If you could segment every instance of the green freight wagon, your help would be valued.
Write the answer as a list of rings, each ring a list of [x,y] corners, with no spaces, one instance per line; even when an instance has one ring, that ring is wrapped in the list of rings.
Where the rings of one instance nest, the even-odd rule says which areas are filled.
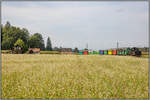
[[[93,52],[88,52],[88,55],[93,55]]]
[[[104,50],[104,55],[108,55],[108,51],[106,50]]]
[[[117,50],[117,55],[121,55],[125,52],[122,52],[122,50]]]
[[[96,55],[100,53],[96,51],[93,51],[93,55]]]
[[[93,51],[93,55],[96,55],[96,51]]]
[[[120,55],[120,50],[117,50],[117,55]]]
[[[125,55],[127,55],[127,50],[123,51],[125,52]]]
[[[119,55],[122,55],[122,51],[121,50]]]
[[[79,54],[82,55],[83,55],[83,51],[79,51]]]
[[[125,55],[125,51],[123,49],[121,52],[121,55]]]
[[[95,55],[99,55],[99,51],[97,51],[96,50]]]
[[[126,51],[126,55],[129,55],[130,49],[131,48],[127,48]]]

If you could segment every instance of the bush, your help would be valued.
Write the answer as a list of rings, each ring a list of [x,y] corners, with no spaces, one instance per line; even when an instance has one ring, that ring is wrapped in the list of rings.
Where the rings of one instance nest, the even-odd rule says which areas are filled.
[[[60,52],[58,51],[40,51],[40,54],[60,54]]]
[[[1,53],[6,54],[11,54],[12,52],[12,50],[1,50]]]

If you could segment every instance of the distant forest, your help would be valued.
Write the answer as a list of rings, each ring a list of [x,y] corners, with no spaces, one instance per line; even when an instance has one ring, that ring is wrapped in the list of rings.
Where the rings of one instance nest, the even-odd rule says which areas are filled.
[[[52,51],[52,46],[51,42],[50,37],[47,37],[47,41],[46,48],[44,42],[42,35],[43,34],[38,33],[34,33],[32,36],[26,28],[22,28],[22,29],[18,27],[13,26],[10,24],[11,23],[7,21],[5,25],[3,26],[2,24],[1,29],[1,49],[4,50],[11,50],[16,46],[17,46],[21,47],[24,52],[28,50],[28,48],[39,48],[44,51],[44,50],[51,51]]]

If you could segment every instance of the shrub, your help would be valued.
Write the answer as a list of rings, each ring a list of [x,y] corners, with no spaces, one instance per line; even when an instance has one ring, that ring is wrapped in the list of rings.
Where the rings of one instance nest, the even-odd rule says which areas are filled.
[[[40,54],[60,54],[60,52],[58,51],[40,51]]]
[[[1,50],[1,53],[6,54],[11,54],[13,52],[10,50]]]

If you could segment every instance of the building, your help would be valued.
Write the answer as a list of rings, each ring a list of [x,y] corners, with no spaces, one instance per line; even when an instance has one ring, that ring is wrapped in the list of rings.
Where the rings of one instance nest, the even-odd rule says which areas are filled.
[[[35,53],[33,54],[40,54],[40,48],[28,48],[29,53],[31,54]]]
[[[60,52],[61,50],[61,54],[73,54],[72,49],[73,48],[61,48]]]

